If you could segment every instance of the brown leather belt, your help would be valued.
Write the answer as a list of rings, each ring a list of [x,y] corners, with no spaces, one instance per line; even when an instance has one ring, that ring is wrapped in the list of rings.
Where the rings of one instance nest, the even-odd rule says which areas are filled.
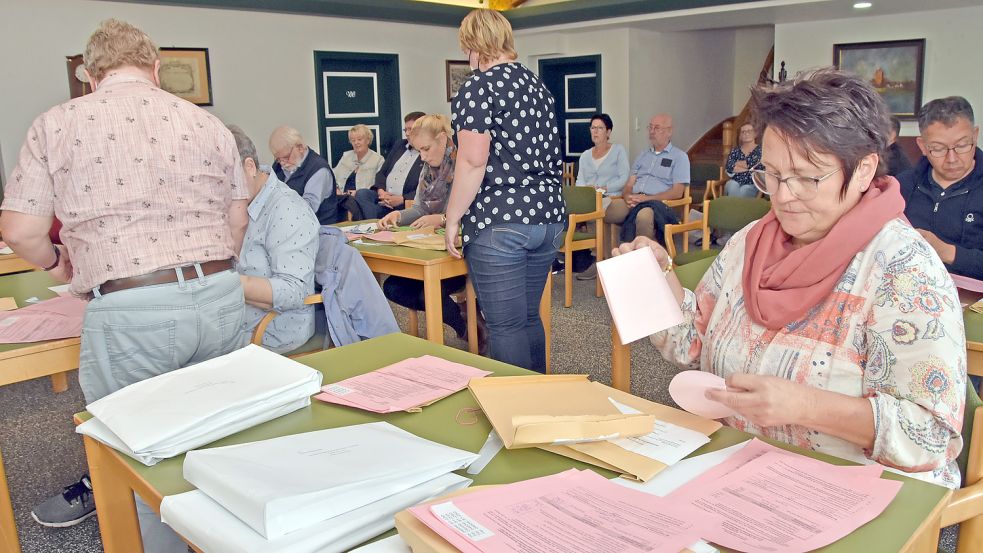
[[[197,280],[198,275],[193,265],[178,268],[162,269],[148,274],[106,281],[98,287],[102,295],[129,289],[160,284],[174,283],[178,281],[176,269],[182,272],[185,280]],[[200,263],[203,275],[210,275],[222,271],[234,269],[234,263],[232,259],[216,260]]]

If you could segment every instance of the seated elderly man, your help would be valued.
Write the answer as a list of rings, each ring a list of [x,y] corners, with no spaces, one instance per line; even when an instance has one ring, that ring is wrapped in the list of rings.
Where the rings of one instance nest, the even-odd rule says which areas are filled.
[[[690,180],[690,162],[686,152],[676,148],[671,144],[672,128],[672,117],[665,113],[653,116],[648,125],[648,130],[651,147],[640,154],[633,165],[628,179],[623,189],[622,198],[613,200],[606,210],[604,219],[605,223],[622,224],[621,243],[630,241],[637,235],[661,240],[663,226],[667,223],[678,223],[678,217],[661,201],[681,198]]]
[[[248,136],[238,126],[230,125],[243,164],[250,201],[248,208],[249,221],[237,267],[242,284],[246,307],[242,330],[244,342],[248,340],[258,323],[269,310],[276,310],[279,314],[266,329],[262,342],[265,347],[279,353],[286,353],[303,345],[315,332],[315,306],[304,306],[304,298],[314,292],[315,257],[318,250],[319,223],[305,201],[266,168],[259,166],[255,146]]]
[[[971,105],[963,97],[953,96],[928,102],[919,110],[918,119],[920,134],[917,143],[923,155],[914,167],[898,175],[906,202],[905,215],[911,223],[936,251],[950,272],[983,280],[983,167],[980,163],[982,151],[976,146],[979,132]]]
[[[278,179],[303,198],[314,212],[321,225],[329,225],[339,221],[335,188],[335,177],[327,160],[306,145],[301,134],[295,129],[284,125],[274,130],[269,139],[269,148],[275,159],[272,169]]]

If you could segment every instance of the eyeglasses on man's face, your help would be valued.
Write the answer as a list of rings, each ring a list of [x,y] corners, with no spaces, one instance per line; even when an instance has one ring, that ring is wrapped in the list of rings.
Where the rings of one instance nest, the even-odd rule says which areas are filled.
[[[653,125],[648,125],[647,129],[650,131],[657,131],[655,132],[664,131],[669,131],[673,127],[669,126]]]
[[[769,195],[776,194],[781,184],[785,183],[792,195],[801,201],[809,201],[817,196],[819,184],[841,170],[840,168],[819,177],[812,177],[795,175],[783,178],[780,175],[763,170],[751,170],[752,180],[759,191]]]
[[[975,149],[975,144],[971,142],[966,142],[950,147],[940,144],[931,144],[926,147],[926,149],[930,156],[937,158],[943,158],[947,156],[949,151],[954,151],[956,154],[961,155],[967,154]]]

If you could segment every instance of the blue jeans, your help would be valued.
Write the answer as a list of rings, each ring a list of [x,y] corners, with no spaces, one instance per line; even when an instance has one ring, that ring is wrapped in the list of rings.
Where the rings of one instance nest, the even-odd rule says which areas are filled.
[[[754,184],[741,185],[741,184],[734,180],[728,180],[725,185],[724,195],[728,196],[732,196],[754,198],[756,197],[759,191]]]
[[[539,225],[506,223],[486,228],[465,249],[465,258],[472,281],[488,327],[490,357],[503,362],[544,373],[546,365],[544,330],[539,312],[539,306],[551,265],[562,242],[565,225],[561,223]]]
[[[362,213],[362,219],[379,219],[394,210],[378,204],[379,198],[377,190],[368,189],[361,189],[355,192],[355,200]]]
[[[188,281],[128,289],[96,297],[89,302],[84,317],[80,350],[79,380],[85,399],[89,403],[131,384],[177,369],[222,355],[244,346],[241,330],[245,309],[243,293],[238,273],[230,269]]]

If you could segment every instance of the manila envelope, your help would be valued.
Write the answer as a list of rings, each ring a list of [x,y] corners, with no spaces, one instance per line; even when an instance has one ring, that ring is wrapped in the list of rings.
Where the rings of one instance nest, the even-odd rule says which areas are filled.
[[[427,226],[408,231],[396,232],[393,234],[394,242],[399,245],[430,250],[446,250],[445,234],[437,234],[434,226]],[[460,246],[460,238],[458,238],[457,245]]]
[[[548,451],[616,472],[620,472],[625,478],[647,481],[667,467],[664,463],[625,449],[611,442],[604,441],[564,445],[545,445],[540,447]],[[657,420],[687,428],[708,436],[723,426],[719,422],[701,417],[678,409],[652,402],[596,382],[591,382],[603,395],[644,413],[653,415]]]
[[[408,509],[398,512],[395,516],[395,526],[399,536],[414,553],[459,553],[458,549],[453,546],[419,520],[408,510]],[[496,486],[475,486],[468,488],[454,491],[435,499],[423,503],[423,505],[429,505],[446,501],[455,497],[483,489],[491,488]],[[682,553],[692,553],[691,549],[684,549]]]
[[[544,375],[532,376],[499,377],[472,379],[468,385],[471,392],[503,442],[507,449],[599,441],[644,435],[653,431],[655,416],[646,413],[629,415],[623,414],[609,401],[606,391],[593,385],[587,375]]]

